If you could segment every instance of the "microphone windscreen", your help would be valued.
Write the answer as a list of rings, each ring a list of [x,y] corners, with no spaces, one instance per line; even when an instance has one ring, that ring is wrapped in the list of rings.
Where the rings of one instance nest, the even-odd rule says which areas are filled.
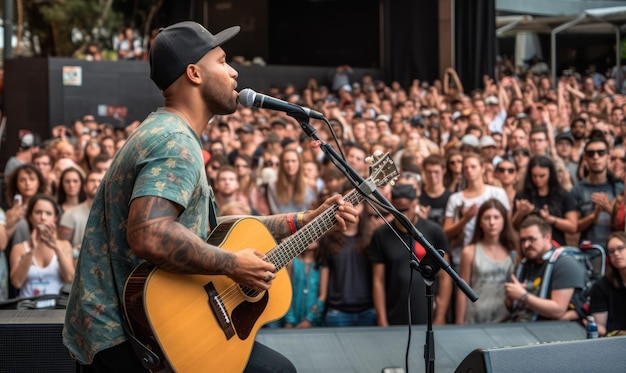
[[[257,93],[253,90],[249,88],[245,88],[239,92],[239,96],[238,99],[240,104],[245,107],[250,108],[254,106],[254,102],[256,94]]]

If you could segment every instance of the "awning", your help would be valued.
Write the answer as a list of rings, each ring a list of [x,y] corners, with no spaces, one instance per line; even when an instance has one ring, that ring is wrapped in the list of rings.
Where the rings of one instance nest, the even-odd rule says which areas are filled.
[[[621,51],[620,45],[621,33],[626,25],[626,6],[589,9],[581,13],[572,15],[543,17],[534,17],[530,15],[509,16],[497,17],[496,22],[496,36],[503,36],[511,35],[521,32],[530,32],[551,34],[551,71],[556,85],[556,36],[560,33],[599,34],[615,34],[616,42],[615,46],[616,56],[616,62],[618,66],[618,73],[621,72]],[[621,86],[622,79],[619,75],[616,83]]]

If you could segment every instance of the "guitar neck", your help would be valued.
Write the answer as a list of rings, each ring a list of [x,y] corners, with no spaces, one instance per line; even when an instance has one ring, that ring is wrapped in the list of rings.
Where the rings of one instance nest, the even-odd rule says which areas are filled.
[[[335,216],[338,206],[334,205],[326,210],[298,231],[286,239],[267,253],[267,259],[279,270],[300,254],[306,250],[309,245],[318,239],[332,228],[336,222]],[[355,189],[344,196],[343,199],[355,206],[363,201],[364,197]]]

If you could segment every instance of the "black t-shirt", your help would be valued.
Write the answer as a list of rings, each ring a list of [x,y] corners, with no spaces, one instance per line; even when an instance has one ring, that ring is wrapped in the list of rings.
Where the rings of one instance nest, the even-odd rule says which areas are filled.
[[[428,215],[428,219],[442,226],[445,216],[445,210],[448,199],[452,193],[449,189],[445,189],[444,193],[437,197],[433,198],[427,195],[427,194],[423,189],[419,198],[420,206],[430,206],[430,210]]]
[[[555,290],[574,288],[574,293],[571,298],[577,297],[583,290],[585,283],[585,276],[584,269],[576,259],[572,256],[561,253],[554,264],[546,297],[547,299],[551,299],[551,292]],[[531,261],[519,263],[519,266],[523,266],[522,272],[518,279],[519,283],[526,283],[526,290],[533,295],[540,296],[541,289],[549,259],[553,251],[551,250],[545,254],[541,263]],[[529,308],[523,308],[517,312],[513,312],[512,317],[514,321],[529,321],[535,312]],[[539,316],[537,320],[545,320],[545,317]]]
[[[413,278],[411,284],[411,318],[412,324],[425,324],[427,320],[427,304],[425,296],[425,286],[424,281],[420,273],[410,268],[411,255],[389,226],[385,224],[376,229],[372,237],[368,252],[372,263],[383,263],[385,267],[385,295],[388,325],[397,325],[408,324],[408,318],[407,314],[408,304],[407,296],[409,288],[409,280],[413,270]],[[419,218],[415,226],[421,232],[436,249],[441,249],[449,253],[448,243],[441,227],[432,221]],[[409,248],[415,248],[415,240],[407,234],[398,233]]]
[[[626,289],[623,284],[618,289],[612,286],[604,276],[596,282],[592,288],[590,295],[590,313],[595,313],[608,312],[606,329],[607,333],[616,330],[626,330]]]
[[[550,213],[550,215],[560,218],[565,218],[565,214],[572,211],[576,211],[576,203],[573,197],[569,192],[564,191],[560,196],[539,196],[532,198],[530,196],[526,196],[522,193],[517,193],[513,205],[513,213],[516,213],[515,202],[519,199],[526,199],[535,205],[535,209],[542,209],[544,205],[547,205]],[[552,227],[552,239],[560,245],[562,246],[567,245],[564,232],[559,229],[553,224]]]
[[[346,241],[341,250],[327,259],[322,265],[329,268],[329,277],[328,281],[326,307],[344,312],[355,313],[364,311],[373,307],[372,292],[372,275],[371,264],[365,250],[359,250],[355,247],[359,239],[355,236],[345,236]],[[328,236],[321,238],[319,245],[327,245]]]

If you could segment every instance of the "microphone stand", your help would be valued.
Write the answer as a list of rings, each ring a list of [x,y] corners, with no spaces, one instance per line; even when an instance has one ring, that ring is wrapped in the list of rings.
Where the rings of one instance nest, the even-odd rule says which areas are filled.
[[[303,110],[294,110],[286,113],[298,121],[303,131],[317,143],[326,156],[341,170],[360,193],[369,198],[361,188],[364,186],[368,188],[377,200],[379,205],[395,217],[412,237],[424,247],[427,253],[420,261],[411,249],[411,254],[413,258],[410,262],[410,269],[420,271],[426,286],[426,294],[428,306],[428,319],[424,355],[426,372],[434,372],[435,353],[434,334],[432,327],[434,295],[432,286],[440,269],[444,269],[455,282],[460,290],[474,303],[479,297],[469,286],[452,268],[443,257],[443,250],[437,250],[409,220],[406,216],[398,211],[380,192],[375,186],[367,185],[367,181],[352,168],[337,152],[332,146],[320,139],[315,128],[309,124],[309,115]]]

